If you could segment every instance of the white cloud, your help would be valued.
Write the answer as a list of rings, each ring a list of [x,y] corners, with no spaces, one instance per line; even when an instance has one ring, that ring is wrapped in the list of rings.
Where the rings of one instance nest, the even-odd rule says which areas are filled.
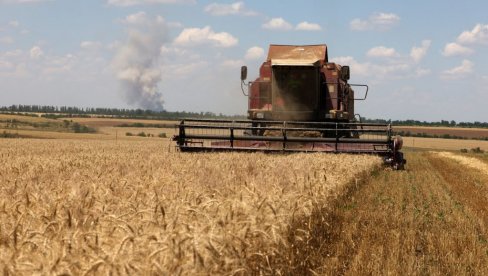
[[[247,60],[254,60],[261,59],[264,55],[264,49],[260,47],[255,46],[250,48],[249,48],[246,53],[245,58]]]
[[[430,69],[422,68],[417,68],[415,71],[417,77],[422,77],[428,75],[432,74]]]
[[[354,19],[350,22],[350,26],[351,30],[357,31],[376,30],[383,31],[391,29],[392,27],[400,21],[400,17],[393,13],[376,13],[372,15],[367,19],[363,20],[358,18]]]
[[[84,55],[84,59],[82,60],[71,54],[60,56],[53,55],[49,56],[44,53],[40,46],[33,46],[29,51],[23,51],[18,49],[0,54],[0,61],[6,61],[7,63],[12,65],[8,70],[0,73],[0,77],[7,77],[18,78],[29,77],[31,81],[35,81],[41,79],[46,81],[50,81],[56,78],[55,74],[62,74],[70,72],[72,68],[76,65],[78,71],[72,71],[73,75],[70,77],[80,78],[85,77],[91,74],[99,74],[103,66],[100,66],[100,61],[97,56],[89,55]],[[90,70],[84,71],[82,68],[87,65],[91,67],[95,62],[96,66],[90,68]],[[83,71],[83,76],[78,75]]]
[[[165,21],[163,17],[161,16],[156,16],[155,19],[152,18],[148,16],[145,12],[141,11],[136,13],[128,15],[123,21],[125,23],[129,25],[140,26],[148,26],[153,27],[155,23],[156,24],[163,26],[165,26]]]
[[[126,23],[131,24],[142,24],[146,22],[147,22],[147,17],[145,12],[139,11],[141,12],[139,12],[126,16],[125,21]]]
[[[213,46],[220,47],[230,47],[234,46],[238,44],[238,39],[228,33],[224,32],[217,33],[212,30],[210,26],[207,26],[203,28],[185,28],[178,36],[174,41],[175,45],[188,46],[192,46],[204,44],[209,44]]]
[[[253,16],[257,15],[257,13],[253,11],[246,8],[244,2],[237,2],[230,4],[226,4],[212,3],[206,6],[204,10],[206,12],[211,14],[212,15],[217,16],[234,15]]]
[[[351,75],[357,75],[364,76],[368,74],[369,68],[372,65],[369,63],[360,63],[351,56],[341,56],[339,57],[335,57],[330,60],[332,62],[337,63],[341,65],[347,65],[351,67]]]
[[[273,30],[290,30],[293,28],[291,24],[286,21],[282,18],[281,17],[279,18],[273,18],[267,22],[262,25],[262,26],[264,29]]]
[[[173,28],[182,28],[185,26],[180,22],[176,22],[172,21],[174,22],[169,22],[167,23],[168,27]]]
[[[151,4],[178,4],[193,3],[197,2],[194,0],[109,0],[106,2],[110,5],[119,6],[125,6],[123,7],[130,6],[138,5]]]
[[[9,22],[8,21],[8,25],[12,27],[17,27],[21,24],[17,21],[15,20],[13,20]]]
[[[73,55],[69,54],[64,56],[55,56],[45,60],[47,61],[40,66],[42,74],[49,78],[53,78],[57,73],[57,75],[61,74],[68,73],[72,70],[75,65],[75,63],[79,59]]]
[[[305,21],[298,24],[295,29],[297,30],[310,31],[318,31],[322,30],[321,26],[320,25],[315,23],[310,23]]]
[[[488,25],[480,24],[476,24],[472,30],[468,30],[461,33],[457,38],[456,42],[447,43],[444,48],[442,54],[447,57],[454,56],[466,56],[474,53],[474,49],[466,46],[467,45],[488,45]]]
[[[186,61],[187,62],[181,63],[169,64],[163,67],[162,68],[162,72],[166,79],[174,79],[176,78],[187,79],[189,75],[194,74],[192,73],[197,72],[209,66],[209,63],[205,61],[198,61],[192,62],[190,63]]]
[[[228,59],[229,60],[224,60],[221,64],[222,66],[227,67],[233,68],[237,68],[241,67],[244,63],[242,60],[238,60]]]
[[[469,74],[473,72],[474,63],[469,60],[465,59],[466,60],[463,60],[461,65],[445,71],[441,73],[441,78],[446,79],[456,79],[464,77]]]
[[[336,57],[331,59],[331,61],[343,65],[349,65],[351,68],[351,76],[354,78],[364,79],[369,83],[377,83],[394,79],[400,79],[417,78],[422,77],[431,73],[430,69],[424,68],[416,68],[414,63],[410,60],[407,60],[400,56],[386,63],[359,62],[354,58],[350,56],[343,57]]]
[[[42,50],[39,46],[35,46],[30,49],[30,57],[33,59],[37,59],[39,58],[44,54]]]
[[[80,43],[80,47],[83,49],[88,50],[97,50],[101,48],[103,46],[101,42],[95,41],[83,41]]]
[[[20,4],[35,3],[44,2],[53,1],[51,0],[0,0],[0,4]]]
[[[478,24],[470,31],[465,31],[458,36],[457,40],[459,43],[466,44],[479,44],[488,45],[488,25]]]
[[[422,43],[421,47],[414,47],[411,49],[410,56],[416,63],[420,62],[425,56],[426,55],[429,48],[430,48],[431,42],[430,40],[423,40]]]
[[[4,55],[6,57],[17,57],[23,54],[23,51],[19,49],[17,49],[15,50],[6,52]]]
[[[399,55],[394,48],[387,48],[383,46],[379,46],[371,49],[367,52],[367,56],[370,57],[394,57],[399,56]]]
[[[453,42],[454,43],[450,43],[446,44],[442,54],[447,57],[454,56],[463,56],[472,54],[474,51],[470,48],[463,46],[457,43]]]
[[[12,37],[8,36],[4,37],[0,37],[0,44],[11,44],[15,41],[14,40]]]
[[[5,69],[9,69],[13,67],[13,64],[7,61],[1,60],[0,61],[0,70]]]
[[[107,44],[106,47],[107,50],[111,51],[119,49],[121,45],[121,42],[117,40],[113,41]]]
[[[184,56],[188,55],[188,51],[184,49],[173,47],[169,47],[165,45],[163,45],[160,49],[161,56],[162,55],[180,56]]]

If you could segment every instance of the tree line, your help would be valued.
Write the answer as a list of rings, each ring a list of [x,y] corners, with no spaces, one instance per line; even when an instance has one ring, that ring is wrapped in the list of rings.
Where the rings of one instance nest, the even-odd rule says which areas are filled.
[[[0,107],[0,112],[35,113],[44,113],[43,116],[51,118],[72,117],[108,116],[112,117],[125,118],[152,119],[158,119],[175,120],[185,118],[203,118],[226,119],[246,119],[246,115],[230,115],[216,114],[212,112],[192,112],[178,111],[174,112],[166,111],[155,111],[144,109],[107,108],[93,108],[89,107],[83,108],[67,106],[53,106],[31,105],[13,105]],[[431,122],[415,120],[390,120],[378,119],[362,118],[361,122],[368,123],[376,123],[391,124],[397,126],[420,126],[443,127],[455,127],[478,128],[488,128],[488,122],[460,122],[443,120],[436,122]]]
[[[55,118],[60,117],[88,117],[93,115],[98,116],[107,116],[125,118],[161,119],[174,120],[184,118],[215,118],[222,119],[226,118],[237,119],[244,119],[246,116],[238,115],[230,115],[216,114],[212,112],[185,112],[156,111],[144,109],[107,108],[93,108],[89,107],[83,108],[67,106],[52,106],[30,105],[12,105],[10,106],[6,106],[0,107],[0,112],[35,113],[44,113],[43,117]],[[59,114],[63,116],[58,116]]]
[[[481,122],[477,121],[473,122],[457,122],[453,120],[449,121],[445,120],[431,122],[415,120],[393,120],[373,119],[363,118],[360,120],[364,123],[372,123],[391,124],[395,126],[417,126],[440,127],[453,127],[476,128],[488,128],[488,122]]]

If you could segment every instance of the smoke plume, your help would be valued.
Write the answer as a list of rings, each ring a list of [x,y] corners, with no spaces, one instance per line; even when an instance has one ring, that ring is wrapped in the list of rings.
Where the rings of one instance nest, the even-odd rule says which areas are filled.
[[[127,16],[124,23],[128,26],[127,33],[127,39],[125,43],[119,47],[118,51],[114,57],[113,64],[116,76],[120,83],[124,98],[129,105],[144,109],[149,109],[159,111],[163,110],[163,95],[158,89],[158,84],[162,78],[162,73],[159,67],[160,46],[166,41],[166,25],[162,17],[150,18],[143,12]]]

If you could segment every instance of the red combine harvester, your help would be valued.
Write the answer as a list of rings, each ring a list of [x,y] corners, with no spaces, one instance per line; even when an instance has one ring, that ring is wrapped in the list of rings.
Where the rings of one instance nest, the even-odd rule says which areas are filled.
[[[180,132],[173,137],[181,151],[252,151],[275,152],[314,152],[376,154],[382,156],[385,162],[396,169],[402,169],[406,162],[400,150],[402,146],[402,139],[398,136],[393,137],[391,124],[379,124],[361,123],[361,117],[354,112],[354,101],[359,100],[366,100],[369,86],[360,84],[349,84],[350,71],[348,66],[343,66],[328,61],[327,45],[302,46],[286,45],[270,45],[267,60],[261,65],[259,77],[253,82],[245,83],[247,76],[247,67],[241,67],[241,81],[243,92],[249,99],[248,120],[220,120],[188,119],[182,120],[178,126]],[[364,88],[364,97],[356,98],[352,87]],[[244,86],[248,86],[249,93],[245,93]]]

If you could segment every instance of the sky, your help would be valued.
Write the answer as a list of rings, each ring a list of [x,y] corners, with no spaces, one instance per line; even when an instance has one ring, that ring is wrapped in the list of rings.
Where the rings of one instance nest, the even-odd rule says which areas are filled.
[[[369,85],[368,100],[355,102],[356,112],[367,118],[427,120],[488,121],[488,1],[474,0],[468,2],[447,0],[418,1],[372,0],[341,1],[328,0],[280,1],[276,0],[228,1],[173,0],[0,0],[0,107],[15,104],[90,107],[145,108],[157,110],[207,112],[230,114],[246,114],[247,100],[240,89],[240,66],[248,65],[250,81],[257,78],[259,67],[265,59],[269,44],[287,44],[294,45],[327,44],[329,61],[351,66],[351,83]],[[356,93],[360,97],[365,91],[357,88]]]

